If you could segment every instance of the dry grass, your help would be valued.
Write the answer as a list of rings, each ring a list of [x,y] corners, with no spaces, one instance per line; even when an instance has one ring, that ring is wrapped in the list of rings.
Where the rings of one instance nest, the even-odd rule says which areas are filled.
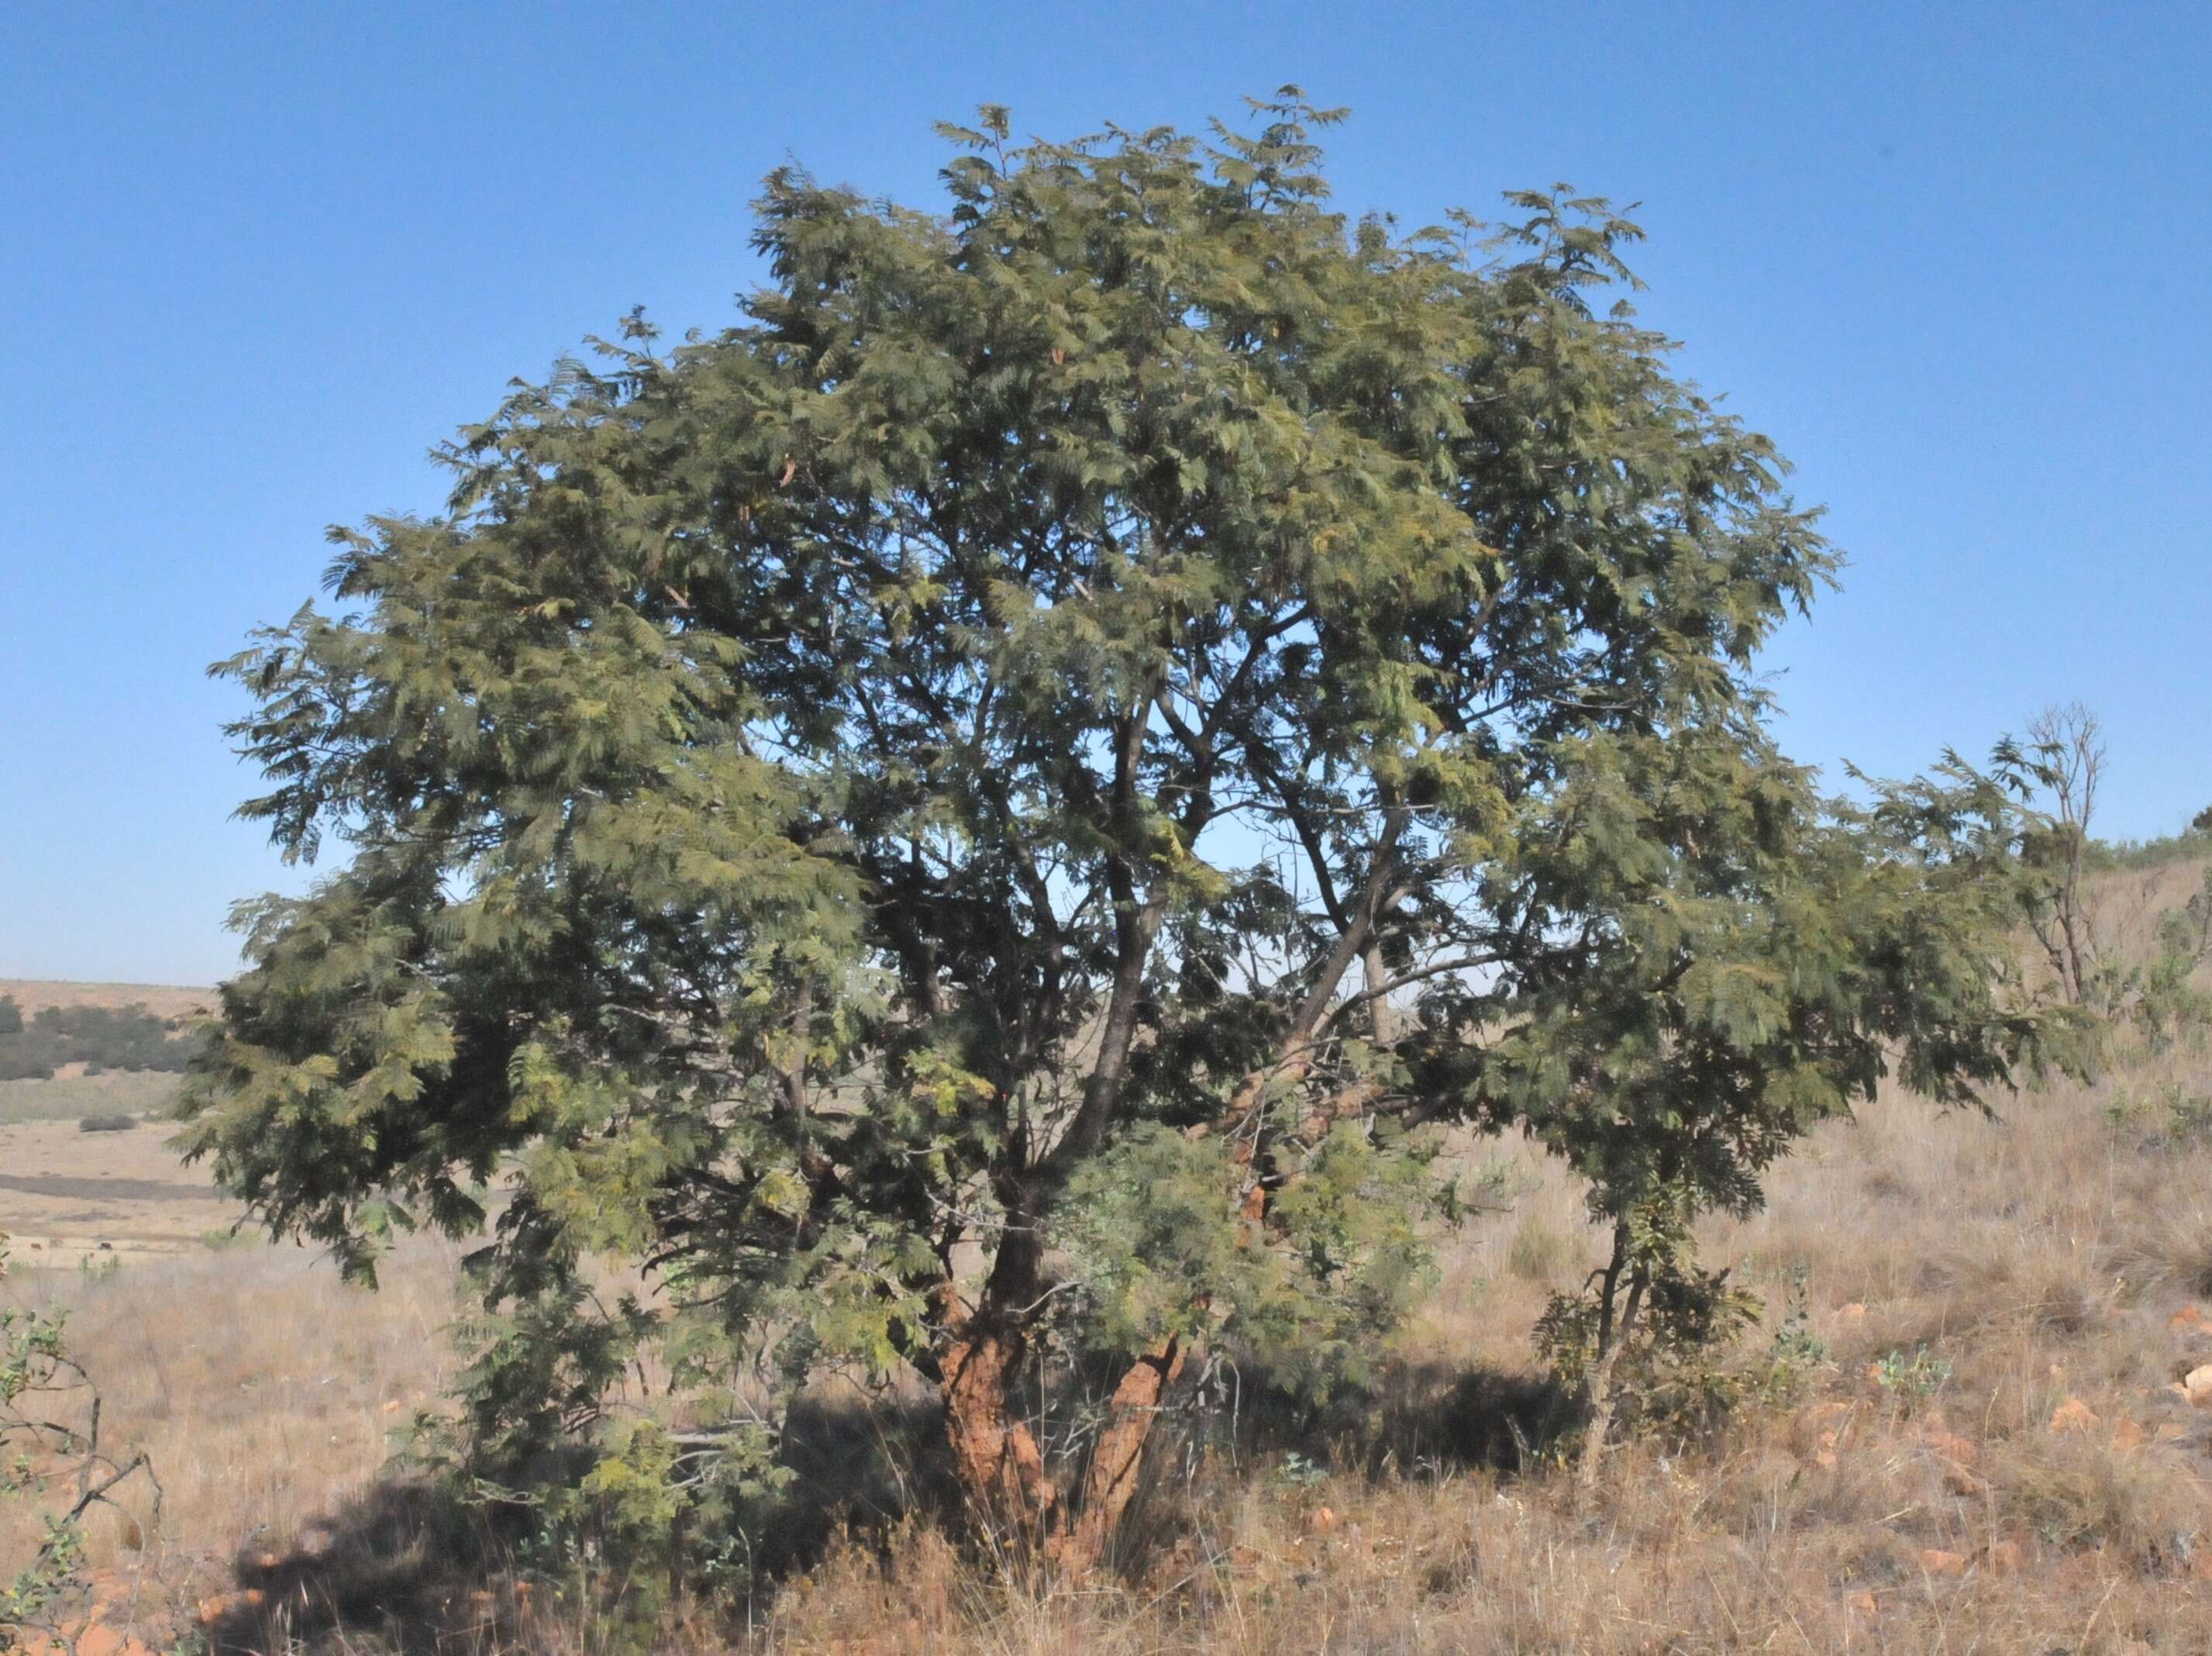
[[[157,1523],[142,1495],[131,1500],[139,1532],[112,1512],[94,1516],[90,1550],[109,1596],[131,1596],[148,1623],[185,1622],[197,1602],[228,1586],[237,1562],[302,1543],[345,1495],[368,1489],[392,1460],[397,1432],[445,1388],[453,1361],[441,1330],[451,1318],[453,1252],[426,1244],[401,1251],[377,1296],[339,1283],[330,1263],[304,1251],[250,1240],[223,1249],[125,1258],[107,1269],[21,1268],[0,1288],[15,1301],[67,1306],[72,1348],[93,1372],[102,1392],[104,1441],[149,1451],[163,1494]],[[18,1568],[33,1539],[24,1510],[0,1505],[0,1567]]]
[[[169,1147],[174,1128],[159,1121],[143,1121],[128,1131],[84,1134],[73,1119],[38,1119],[0,1124],[0,1231],[10,1235],[19,1265],[76,1265],[94,1253],[129,1254],[203,1252],[209,1233],[228,1230],[243,1210],[216,1189],[206,1166],[184,1166]],[[31,1084],[59,1088],[68,1084],[58,1080]]]
[[[1743,1408],[1713,1440],[1668,1453],[1647,1442],[1620,1449],[1600,1501],[1579,1506],[1566,1479],[1513,1464],[1543,1427],[1528,1331],[1547,1293],[1587,1271],[1599,1251],[1570,1181],[1523,1147],[1510,1147],[1522,1188],[1510,1212],[1477,1220],[1451,1243],[1442,1292],[1401,1343],[1401,1373],[1372,1413],[1297,1442],[1324,1472],[1285,1461],[1290,1439],[1249,1429],[1168,1467],[1142,1512],[1144,1556],[1128,1574],[1078,1592],[1017,1578],[920,1518],[834,1541],[742,1623],[668,1617],[659,1648],[818,1652],[1727,1652],[2212,1651],[2212,1412],[2191,1409],[2172,1382],[2212,1356],[2212,1136],[2107,1117],[2118,1088],[2212,1093],[2212,1055],[2202,1045],[2131,1061],[2104,1082],[2010,1100],[1994,1120],[1883,1095],[1856,1122],[1826,1128],[1773,1177],[1765,1214],[1709,1227],[1706,1249],[1769,1297],[1772,1324],[1795,1283],[1826,1354],[1787,1404]],[[532,1597],[453,1573],[466,1548],[398,1495],[356,1512],[353,1539],[315,1525],[374,1488],[393,1425],[446,1379],[450,1255],[411,1249],[375,1299],[341,1288],[321,1263],[258,1246],[129,1262],[110,1279],[37,1272],[13,1287],[75,1303],[78,1344],[106,1379],[112,1430],[152,1449],[170,1494],[159,1537],[138,1555],[100,1535],[102,1564],[137,1567],[174,1607],[232,1574],[270,1596],[232,1628],[248,1648],[328,1620],[313,1595],[335,1592],[348,1608],[337,1648],[586,1649],[616,1638],[551,1583]],[[2187,868],[2118,877],[2114,934],[2139,933],[2199,876]]]
[[[71,1066],[47,1080],[16,1079],[0,1081],[0,1129],[27,1122],[65,1121],[71,1123],[86,1115],[121,1111],[144,1116],[163,1110],[174,1098],[180,1077],[172,1074],[109,1070],[96,1075],[84,1075],[80,1066]],[[9,1157],[0,1152],[0,1168],[13,1165]]]

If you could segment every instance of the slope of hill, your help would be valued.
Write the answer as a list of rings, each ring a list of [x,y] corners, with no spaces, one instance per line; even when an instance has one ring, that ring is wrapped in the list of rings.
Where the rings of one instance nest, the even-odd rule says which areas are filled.
[[[139,1005],[162,1019],[187,1018],[211,1010],[215,1003],[214,990],[203,987],[153,984],[0,978],[0,998],[13,998],[26,1016],[47,1008],[92,1007],[117,1009]]]

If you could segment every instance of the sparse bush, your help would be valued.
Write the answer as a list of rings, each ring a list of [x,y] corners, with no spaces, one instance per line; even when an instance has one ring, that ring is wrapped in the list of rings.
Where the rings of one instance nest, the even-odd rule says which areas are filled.
[[[2141,1148],[2152,1149],[2212,1139],[2212,1097],[2175,1081],[2168,1081],[2141,1090],[2124,1082],[2117,1087],[2106,1111],[2106,1120],[2115,1130],[2142,1133]]]
[[[2208,868],[2203,886],[2181,909],[2166,911],[2160,919],[2155,954],[2125,977],[2134,1000],[2128,1008],[2154,1052],[2166,1050],[2177,1038],[2212,1021],[2212,996],[2194,983],[2196,971],[2212,954],[2212,868]]]
[[[2185,1032],[2212,1020],[2212,997],[2194,986],[2193,975],[2212,954],[2212,868],[2206,871],[2203,886],[2182,907],[2160,916],[2156,950],[2148,959],[2128,959],[2109,948],[2094,869],[2124,866],[2154,867],[2204,849],[2187,837],[2114,848],[2094,838],[2094,813],[2107,756],[2097,715],[2077,703],[2046,709],[2030,722],[2026,741],[2007,741],[1999,747],[1997,773],[2020,795],[2039,798],[2043,806],[2023,844],[2035,877],[2021,884],[2026,919],[2051,974],[2069,1001],[2099,1020],[2096,1037],[2131,1027],[2159,1051]]]
[[[86,1133],[110,1133],[132,1130],[139,1124],[137,1117],[127,1113],[92,1113],[79,1119],[78,1130]]]
[[[1595,1489],[1607,1439],[1618,1426],[1683,1443],[1718,1426],[1741,1395],[1744,1376],[1729,1367],[1731,1347],[1764,1309],[1757,1294],[1729,1284],[1729,1272],[1697,1267],[1686,1239],[1694,1202],[1680,1192],[1666,1203],[1654,1202],[1617,1225],[1613,1257],[1583,1294],[1554,1294],[1535,1330],[1537,1352],[1562,1382],[1582,1391],[1590,1409],[1579,1455],[1579,1479],[1585,1489]]]
[[[1764,1400],[1776,1407],[1792,1402],[1810,1382],[1814,1373],[1829,1362],[1830,1352],[1827,1342],[1814,1331],[1807,1296],[1807,1272],[1793,1271],[1784,1316],[1774,1332],[1763,1363],[1755,1369],[1753,1378]]]
[[[83,1516],[95,1506],[112,1506],[135,1528],[145,1527],[117,1501],[117,1490],[135,1480],[151,1487],[152,1519],[158,1519],[161,1491],[143,1452],[116,1458],[102,1445],[100,1403],[88,1374],[68,1349],[62,1317],[0,1304],[0,1498],[40,1505],[37,1549],[11,1580],[0,1578],[0,1636],[38,1631],[63,1639],[62,1623],[87,1586]],[[0,1235],[0,1281],[8,1275],[6,1238]]]
[[[1328,1476],[1328,1470],[1300,1452],[1291,1451],[1285,1452],[1272,1474],[1273,1479],[1285,1488],[1301,1493],[1309,1492],[1325,1482]]]
[[[2028,840],[2028,855],[2045,876],[2027,910],[2030,927],[2069,1001],[2079,1006],[2109,999],[2113,989],[2106,980],[2112,967],[2104,953],[2097,904],[2087,877],[2095,813],[2107,755],[2098,716],[2079,702],[2046,709],[2029,722],[2027,743],[2008,752],[2021,775],[2039,786],[2049,805],[2047,815]]]
[[[1887,1393],[1911,1405],[1930,1400],[1951,1381],[1954,1365],[1934,1354],[1924,1342],[1907,1352],[1899,1349],[1884,1354],[1873,1366],[1872,1377]]]

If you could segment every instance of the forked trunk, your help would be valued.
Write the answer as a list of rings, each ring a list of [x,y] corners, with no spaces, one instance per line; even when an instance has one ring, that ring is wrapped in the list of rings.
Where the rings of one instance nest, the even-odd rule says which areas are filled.
[[[1106,1417],[1073,1501],[1066,1501],[1046,1466],[1035,1434],[1018,1412],[1018,1394],[1028,1348],[1021,1330],[970,1316],[942,1358],[942,1395],[956,1469],[970,1513],[1017,1548],[1037,1547],[1054,1567],[1077,1578],[1098,1567],[1137,1489],[1142,1454],[1169,1389],[1182,1371],[1186,1353],[1181,1342],[1171,1336],[1138,1359],[1118,1383],[1108,1403]]]
[[[1596,1495],[1601,1479],[1602,1462],[1616,1409],[1617,1396],[1613,1373],[1622,1352],[1632,1336],[1649,1278],[1641,1267],[1633,1269],[1622,1312],[1616,1324],[1613,1316],[1614,1297],[1621,1272],[1628,1263],[1629,1231],[1625,1222],[1616,1227],[1614,1253],[1604,1273],[1600,1329],[1591,1360],[1584,1370],[1583,1385],[1589,1412],[1580,1452],[1576,1480],[1578,1496],[1586,1501]]]

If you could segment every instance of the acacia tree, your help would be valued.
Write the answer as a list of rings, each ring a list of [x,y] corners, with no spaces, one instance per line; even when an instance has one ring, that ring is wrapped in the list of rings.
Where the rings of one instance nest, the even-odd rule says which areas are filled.
[[[1991,773],[2026,804],[2021,853],[2023,878],[2017,880],[2022,917],[2047,966],[2055,993],[2079,1014],[2085,1030],[2110,1032],[2130,1024],[2160,1048],[2180,1028],[2205,1016],[2204,998],[2190,986],[2197,967],[2212,953],[2212,873],[2183,907],[2159,916],[2154,951],[2148,960],[2129,961],[2108,946],[2094,875],[2100,861],[2110,861],[2110,850],[2094,837],[2095,811],[2107,758],[2100,721],[2094,711],[2079,702],[2048,707],[2029,721],[2025,734],[1998,744]]]
[[[1799,1132],[1871,1087],[1891,1050],[1937,1092],[2001,1076],[2031,1027],[2001,1016],[1990,984],[2004,909],[1984,880],[2012,832],[2000,795],[1961,779],[1839,815],[1772,746],[1751,662],[1762,640],[1834,567],[1769,445],[1698,399],[1623,305],[1600,311],[1634,227],[1565,190],[1510,196],[1511,222],[1404,233],[1330,211],[1310,128],[1332,119],[1287,90],[1249,132],[1152,131],[1012,146],[1004,111],[947,132],[949,211],[909,211],[783,171],[769,179],[756,237],[771,274],[733,329],[662,350],[643,320],[458,438],[449,513],[336,533],[332,614],[309,607],[225,667],[258,702],[234,729],[273,785],[245,808],[300,859],[335,835],[352,856],[305,897],[243,907],[247,958],[189,1093],[187,1143],[277,1229],[321,1239],[363,1275],[394,1223],[491,1232],[474,1264],[488,1313],[468,1400],[483,1464],[514,1470],[564,1435],[608,1435],[607,1393],[641,1350],[656,1349],[684,1403],[678,1419],[618,1435],[625,1473],[696,1499],[768,1476],[760,1395],[836,1360],[929,1379],[974,1513],[1012,1523],[1079,1568],[1105,1548],[1162,1400],[1195,1349],[1238,1350],[1288,1387],[1352,1379],[1422,1282],[1431,1123],[1522,1123],[1567,1154],[1638,1239],[1620,1284],[1680,1282],[1690,1215],[1756,1199],[1756,1173]],[[609,1302],[586,1280],[597,1257],[638,1267],[642,1286]]]
[[[2068,1001],[2083,1006],[2112,997],[2112,984],[2088,878],[2094,816],[2107,758],[2100,721],[2092,710],[2077,702],[2048,707],[2029,721],[2025,742],[2009,745],[2000,757],[2025,787],[2039,788],[2049,801],[2030,854],[2046,868],[2047,900],[2032,906],[2028,922]]]

